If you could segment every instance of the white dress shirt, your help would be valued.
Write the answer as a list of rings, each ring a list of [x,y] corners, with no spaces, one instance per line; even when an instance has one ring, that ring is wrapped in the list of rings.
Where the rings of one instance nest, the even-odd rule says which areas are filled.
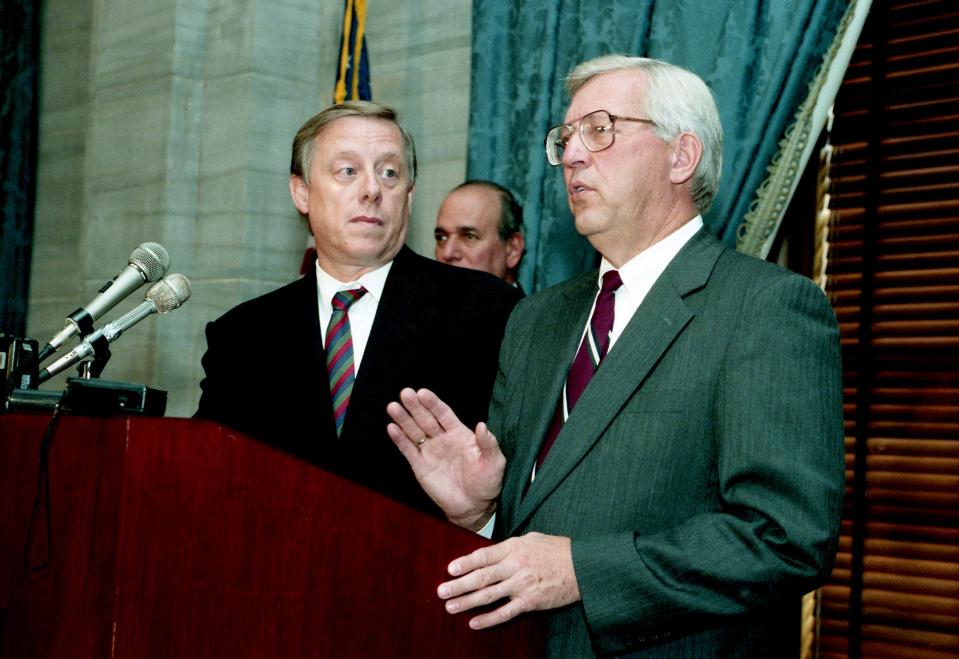
[[[616,291],[614,299],[614,322],[610,333],[607,354],[613,347],[615,343],[659,277],[680,250],[703,225],[702,217],[698,215],[681,227],[626,262],[618,269],[623,285]],[[603,276],[609,271],[616,269],[604,257],[601,261],[597,282],[597,291],[589,317],[583,329],[578,346],[582,344],[590,325]],[[564,419],[568,418],[565,388],[565,384],[562,398]]]
[[[611,349],[659,277],[681,249],[703,225],[702,217],[698,215],[677,230],[624,263],[618,270],[623,283],[615,295],[614,323],[610,334],[609,351]],[[603,257],[600,267],[597,289],[604,274],[615,268]]]
[[[368,291],[349,307],[348,311],[353,348],[353,359],[354,375],[358,373],[363,355],[367,344],[378,305],[382,295],[386,280],[392,265],[392,261],[371,272],[362,275],[359,279],[348,282],[342,282],[325,272],[317,261],[315,265],[316,269],[319,316],[322,338],[325,348],[326,332],[332,313],[332,300],[337,292],[362,287]]]

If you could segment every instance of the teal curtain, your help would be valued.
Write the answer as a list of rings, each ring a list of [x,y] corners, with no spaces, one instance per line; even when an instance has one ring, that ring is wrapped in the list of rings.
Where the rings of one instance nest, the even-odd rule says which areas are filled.
[[[659,58],[687,68],[704,78],[715,94],[725,133],[724,163],[719,193],[704,220],[725,243],[734,246],[738,229],[789,124],[836,33],[847,4],[846,0],[645,0],[630,2],[584,0],[474,0],[468,177],[490,179],[511,188],[524,205],[528,252],[521,267],[520,282],[530,292],[565,280],[594,266],[598,258],[587,242],[576,233],[566,202],[561,172],[547,165],[542,146],[546,130],[562,120],[569,100],[562,81],[575,64],[611,52]]]
[[[0,80],[3,96],[0,105],[0,251],[0,333],[22,337],[25,330],[30,264],[32,246],[38,130],[39,84],[39,40],[40,10],[34,0],[4,0],[0,8]]]

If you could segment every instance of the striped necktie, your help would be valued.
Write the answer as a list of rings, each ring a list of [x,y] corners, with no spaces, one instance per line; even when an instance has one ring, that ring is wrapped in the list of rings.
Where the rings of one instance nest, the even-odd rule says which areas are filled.
[[[615,305],[615,292],[622,284],[622,280],[617,270],[610,270],[604,274],[588,329],[571,366],[564,389],[566,414],[561,396],[555,414],[537,459],[537,470],[540,468],[565,421],[565,417],[572,412],[574,406],[585,389],[608,350],[609,344],[609,336],[613,326]]]
[[[348,312],[349,307],[367,292],[365,288],[361,288],[337,292],[332,299],[332,313],[326,335],[326,359],[337,437],[341,434],[354,381],[353,348]]]

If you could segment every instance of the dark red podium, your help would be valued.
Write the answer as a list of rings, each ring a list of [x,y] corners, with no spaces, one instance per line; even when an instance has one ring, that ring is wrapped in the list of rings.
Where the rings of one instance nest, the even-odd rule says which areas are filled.
[[[51,544],[48,553],[45,507],[32,528],[32,552],[26,561],[27,532],[38,484],[41,442],[49,416],[10,414],[0,416],[0,657],[94,657],[517,657],[542,655],[542,632],[535,619],[520,620],[498,629],[475,632],[467,627],[468,616],[448,616],[435,593],[449,560],[487,543],[483,539],[210,422],[179,419],[62,417],[48,452]]]

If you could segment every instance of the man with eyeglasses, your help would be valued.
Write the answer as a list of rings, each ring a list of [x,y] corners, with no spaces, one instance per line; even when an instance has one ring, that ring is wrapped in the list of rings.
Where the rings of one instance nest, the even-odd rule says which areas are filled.
[[[721,167],[722,134],[714,101],[704,82],[686,70],[655,60],[608,55],[577,66],[566,80],[572,99],[563,123],[547,132],[546,149],[550,163],[561,166],[576,227],[603,256],[600,269],[521,301],[509,321],[488,421],[470,430],[431,391],[406,389],[390,408],[392,438],[411,464],[421,484],[452,521],[475,531],[492,524],[498,544],[452,560],[438,592],[450,613],[471,612],[470,626],[481,630],[529,611],[547,611],[549,656],[776,657],[798,654],[800,595],[818,586],[828,573],[836,548],[844,485],[842,401],[838,327],[827,300],[809,279],[727,248],[710,235],[700,219],[715,193]]]

